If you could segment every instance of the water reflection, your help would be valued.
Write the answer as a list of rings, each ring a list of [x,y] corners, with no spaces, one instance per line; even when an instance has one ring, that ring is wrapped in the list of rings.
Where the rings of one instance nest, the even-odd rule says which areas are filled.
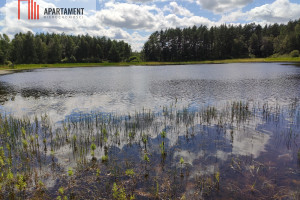
[[[81,167],[93,160],[104,171],[101,178],[108,183],[116,179],[126,179],[121,172],[132,167],[140,177],[137,181],[138,188],[147,190],[157,184],[162,185],[169,184],[174,186],[175,196],[180,198],[184,192],[190,200],[208,195],[217,198],[240,197],[262,198],[268,184],[268,194],[264,197],[275,197],[277,189],[288,188],[290,196],[296,195],[299,187],[299,166],[298,155],[300,140],[300,108],[298,100],[300,96],[300,69],[294,66],[285,66],[278,64],[232,64],[228,65],[203,65],[109,68],[47,69],[1,76],[0,88],[1,108],[3,112],[12,114],[16,117],[29,116],[38,116],[39,122],[30,121],[26,126],[28,135],[35,131],[46,139],[47,152],[41,151],[43,163],[39,173],[65,173],[68,167]],[[58,177],[43,178],[45,183],[53,192],[63,184]],[[82,173],[79,181],[91,178],[88,173]],[[223,184],[217,186],[217,173],[220,173]],[[93,142],[96,146],[93,156],[90,149]],[[141,199],[146,198],[141,191],[138,197]],[[145,155],[149,156],[149,162],[145,162]],[[33,160],[32,165],[37,165],[38,160]],[[44,140],[40,139],[39,144],[43,146]],[[104,157],[108,157],[108,161],[102,162]],[[97,186],[103,191],[104,185]],[[182,157],[184,164],[179,164]],[[21,140],[16,143],[18,148]],[[2,126],[4,131],[8,126]]]
[[[48,113],[53,121],[58,121],[78,110],[86,112],[96,110],[107,112],[132,112],[145,108],[160,110],[161,106],[168,105],[176,99],[183,105],[193,105],[197,107],[202,104],[214,103],[230,100],[246,100],[284,102],[299,96],[300,86],[299,87],[300,71],[299,67],[266,63],[268,64],[260,63],[256,64],[201,65],[175,66],[142,66],[119,68],[121,67],[93,68],[51,69],[36,70],[1,76],[0,89],[1,109],[18,115]]]

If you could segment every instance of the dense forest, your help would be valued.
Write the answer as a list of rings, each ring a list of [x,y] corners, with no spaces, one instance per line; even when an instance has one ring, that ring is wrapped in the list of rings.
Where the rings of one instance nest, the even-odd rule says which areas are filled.
[[[225,59],[236,58],[259,57],[268,57],[272,55],[276,56],[286,54],[290,54],[293,56],[299,56],[300,44],[300,19],[295,21],[291,21],[287,24],[276,24],[261,26],[253,23],[244,25],[235,26],[226,24],[216,27],[209,28],[205,26],[185,28],[184,29],[176,28],[172,28],[155,32],[150,36],[148,40],[144,45],[142,53],[145,61],[193,61],[204,60]]]
[[[141,54],[144,61],[196,61],[238,58],[261,57],[265,57],[283,55],[299,56],[300,44],[300,19],[295,21],[291,21],[286,24],[276,24],[262,26],[254,23],[243,25],[234,26],[225,24],[217,27],[216,26],[209,28],[205,26],[184,28],[172,28],[154,32],[145,43]],[[18,64],[53,63],[73,63],[77,62],[84,63],[92,62],[95,63],[105,61],[113,62],[130,61],[137,58],[139,54],[132,53],[131,46],[123,41],[118,41],[103,37],[92,37],[88,35],[82,35],[76,36],[61,34],[46,34],[42,33],[34,35],[30,32],[16,34],[11,41],[6,34],[0,35],[0,64],[7,64],[5,65]]]
[[[45,34],[43,33],[34,35],[30,32],[25,34],[21,33],[15,35],[11,42],[7,34],[0,35],[0,64],[7,64],[11,63],[18,64],[52,63],[60,63],[67,62],[65,63],[84,62],[100,62],[104,61],[116,62],[125,61],[131,56],[131,47],[123,41],[112,40],[105,37],[92,37],[88,35],[73,36],[62,34]]]

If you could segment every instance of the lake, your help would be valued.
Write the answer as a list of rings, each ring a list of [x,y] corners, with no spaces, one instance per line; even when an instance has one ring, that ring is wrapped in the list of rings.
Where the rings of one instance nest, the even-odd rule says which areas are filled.
[[[10,132],[1,143],[3,147],[9,143],[10,148],[4,150],[7,156],[12,149],[12,167],[5,169],[24,174],[27,178],[27,187],[24,193],[12,189],[2,193],[6,197],[13,195],[29,198],[35,196],[46,198],[54,198],[65,195],[72,199],[86,198],[86,194],[95,197],[112,198],[113,193],[126,193],[128,198],[134,195],[136,199],[179,199],[184,197],[188,199],[226,199],[230,198],[265,199],[275,198],[292,199],[300,198],[300,66],[277,63],[239,63],[233,64],[111,67],[101,67],[42,69],[21,72],[0,76],[1,128],[2,133]],[[37,193],[39,187],[34,184],[34,176],[44,183],[44,193]],[[65,188],[64,194],[58,191],[61,186]],[[75,172],[71,175],[67,175],[70,168]]]
[[[158,109],[173,102],[176,98],[187,105],[197,106],[201,104],[211,104],[229,100],[246,100],[280,102],[288,102],[292,99],[299,97],[299,78],[300,68],[290,65],[256,63],[258,64],[228,64],[206,65],[164,66],[150,66],[84,68],[44,69],[12,74],[1,77],[1,99],[3,103],[2,109],[15,113],[53,113],[55,118],[64,117],[78,111],[88,111],[99,110],[107,112],[131,112],[145,108]]]

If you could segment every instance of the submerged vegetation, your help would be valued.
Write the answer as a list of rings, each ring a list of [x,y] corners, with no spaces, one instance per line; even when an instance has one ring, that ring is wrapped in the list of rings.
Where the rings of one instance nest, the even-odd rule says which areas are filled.
[[[0,194],[2,199],[81,199],[85,198],[122,199],[206,199],[222,197],[257,199],[278,199],[282,198],[295,199],[300,198],[299,157],[300,110],[298,99],[287,105],[280,105],[275,103],[245,102],[229,102],[216,106],[212,105],[202,106],[198,108],[181,107],[175,103],[156,112],[145,109],[141,111],[125,115],[116,113],[86,113],[70,116],[58,124],[51,124],[49,117],[45,115],[33,119],[26,117],[19,119],[9,115],[1,115],[0,120]]]

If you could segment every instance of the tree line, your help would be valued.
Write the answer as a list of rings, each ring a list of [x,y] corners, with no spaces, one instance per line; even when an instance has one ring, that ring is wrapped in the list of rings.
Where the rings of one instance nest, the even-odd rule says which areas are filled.
[[[296,57],[299,53],[300,47],[300,19],[295,21],[289,21],[286,25],[274,23],[276,24],[262,26],[254,23],[235,26],[226,24],[209,28],[205,26],[182,28],[172,28],[155,32],[150,36],[148,40],[144,45],[142,52],[145,61],[193,61],[204,60],[225,59],[238,58],[261,57],[268,57],[272,55],[276,56],[293,52]]]
[[[30,32],[16,34],[12,40],[5,34],[0,35],[0,64],[31,64],[54,63],[96,62],[108,61],[113,62],[130,61],[138,61],[141,54],[143,61],[193,61],[223,59],[276,56],[286,54],[291,54],[299,57],[300,45],[300,18],[299,20],[291,21],[286,24],[276,24],[262,26],[254,23],[236,26],[223,24],[224,25],[210,27],[204,26],[184,28],[172,28],[154,32],[145,43],[141,53],[136,55],[132,53],[131,46],[123,41],[118,41],[103,37],[92,37],[88,35],[81,35],[75,36],[71,35],[42,33],[38,34],[34,34]]]
[[[104,61],[117,62],[126,61],[131,56],[131,46],[123,41],[118,41],[103,37],[92,37],[88,35],[80,35],[76,36],[61,34],[52,34],[46,33],[34,34],[30,32],[16,34],[12,40],[5,34],[0,35],[0,64],[7,64],[11,63],[18,64],[31,64],[56,63],[95,62],[100,62]]]

